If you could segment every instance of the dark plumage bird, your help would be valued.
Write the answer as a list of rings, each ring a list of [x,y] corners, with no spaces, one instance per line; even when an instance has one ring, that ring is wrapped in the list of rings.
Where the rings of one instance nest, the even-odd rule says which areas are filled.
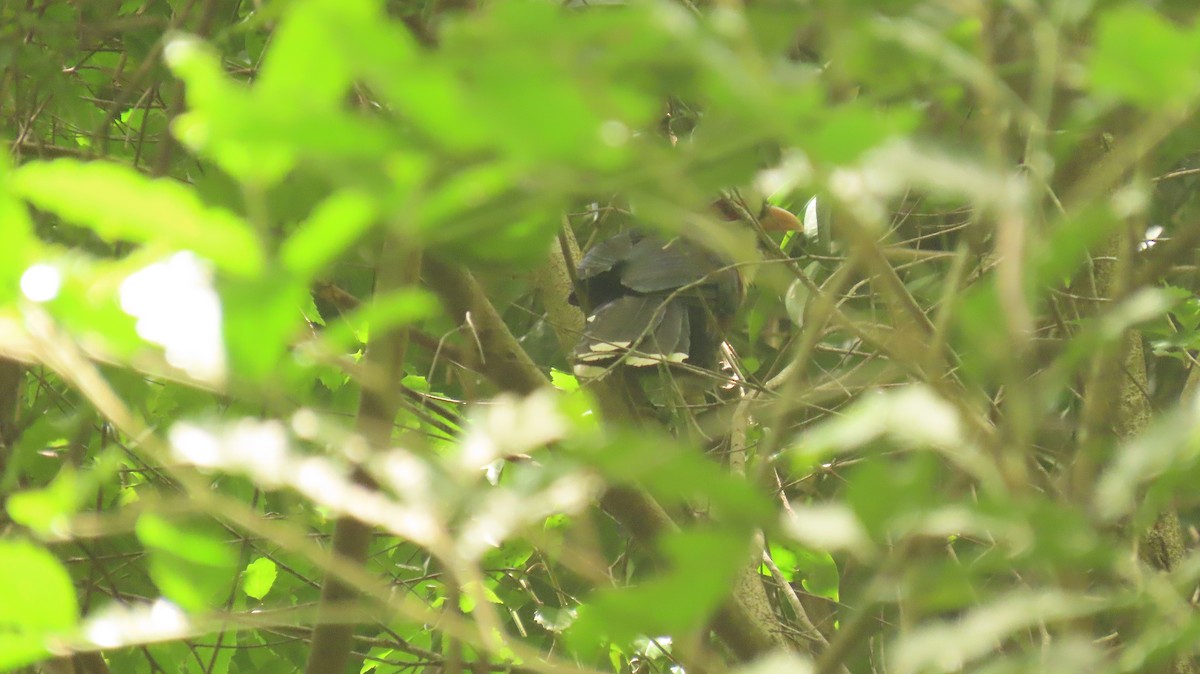
[[[667,240],[634,228],[598,243],[585,254],[576,271],[589,313],[583,335],[571,355],[577,377],[597,377],[618,363],[639,368],[676,363],[704,369],[716,368],[719,349],[745,294],[745,282],[738,268],[696,243],[680,238]],[[768,207],[759,219],[766,230],[799,230],[799,220],[783,209]]]

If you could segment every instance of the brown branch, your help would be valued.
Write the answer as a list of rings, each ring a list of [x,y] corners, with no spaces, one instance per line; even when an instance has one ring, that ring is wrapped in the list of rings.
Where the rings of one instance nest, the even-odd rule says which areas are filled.
[[[357,430],[372,448],[385,448],[390,445],[393,423],[400,404],[399,391],[391,388],[363,386],[356,421]],[[319,620],[312,633],[312,646],[305,669],[307,674],[320,674],[342,672],[348,663],[353,642],[353,623]],[[374,297],[378,298],[416,282],[420,261],[420,253],[403,251],[393,237],[386,243],[378,261]],[[364,358],[367,368],[382,373],[382,381],[399,383],[402,379],[408,340],[408,328],[398,328],[373,336]],[[334,525],[330,555],[359,564],[366,561],[371,535],[371,526],[351,517],[343,516]],[[356,596],[353,589],[334,576],[327,575],[323,584],[318,609],[341,603]],[[361,471],[356,471],[354,479],[362,484],[370,484],[370,478]]]
[[[547,377],[522,348],[511,333],[475,278],[465,269],[428,257],[422,266],[422,274],[428,287],[438,295],[449,316],[465,330],[471,331],[480,351],[478,369],[500,389],[525,395],[549,384]]]

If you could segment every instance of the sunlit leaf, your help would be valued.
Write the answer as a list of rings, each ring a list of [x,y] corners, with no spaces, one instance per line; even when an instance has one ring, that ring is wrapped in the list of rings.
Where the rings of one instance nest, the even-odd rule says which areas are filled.
[[[243,572],[242,589],[249,596],[262,601],[275,582],[277,575],[277,565],[269,558],[261,557],[249,563]]]
[[[40,659],[48,654],[48,638],[56,633],[63,634],[74,627],[79,618],[79,611],[72,579],[58,559],[44,549],[24,540],[10,538],[0,542],[0,568],[5,570],[0,576],[0,622],[6,628],[0,636],[0,668],[13,669]]]
[[[560,608],[541,606],[535,612],[534,617],[536,622],[550,632],[561,632],[567,629],[574,623],[577,613],[575,609],[571,608]]]
[[[22,491],[11,495],[6,502],[6,508],[13,521],[42,534],[49,534],[64,527],[67,518],[77,510],[79,503],[81,486],[75,471],[65,469],[58,474],[50,485],[43,489]]]

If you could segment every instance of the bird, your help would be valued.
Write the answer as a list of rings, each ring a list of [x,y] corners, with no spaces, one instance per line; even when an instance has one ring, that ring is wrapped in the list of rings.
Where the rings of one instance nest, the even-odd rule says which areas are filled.
[[[571,353],[572,369],[578,379],[592,379],[605,375],[618,365],[639,370],[674,365],[705,370],[715,369],[723,339],[745,295],[745,281],[738,266],[691,240],[679,237],[668,239],[635,227],[597,243],[581,259],[576,270],[578,289],[570,298],[573,304],[584,306],[587,316],[582,336]],[[757,219],[767,231],[802,230],[798,218],[783,208],[767,205]],[[736,212],[724,201],[713,205],[725,220],[737,219]]]

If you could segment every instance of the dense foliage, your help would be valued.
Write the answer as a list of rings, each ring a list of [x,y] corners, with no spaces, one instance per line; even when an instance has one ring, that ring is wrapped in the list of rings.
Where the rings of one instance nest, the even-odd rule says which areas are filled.
[[[1199,349],[1200,9],[1190,0],[889,0],[632,0],[625,2],[302,0],[31,0],[0,4],[0,455],[0,670],[72,672],[628,672],[1197,672],[1200,624],[1194,605],[1200,557],[1192,552],[1200,462],[1195,356]],[[584,317],[568,299],[581,249],[633,224],[718,249],[755,280],[728,336],[727,366],[700,385],[664,371],[577,382],[567,359]],[[765,201],[801,214],[808,235],[770,236],[752,222]],[[720,196],[747,218],[733,226],[711,210]]]

